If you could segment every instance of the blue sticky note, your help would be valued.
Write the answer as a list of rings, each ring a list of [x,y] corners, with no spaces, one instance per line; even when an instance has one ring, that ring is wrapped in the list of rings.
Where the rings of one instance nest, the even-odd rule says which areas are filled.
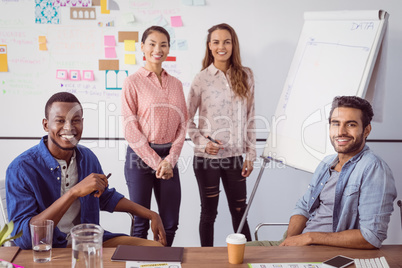
[[[206,4],[205,0],[193,0],[193,5],[196,6],[204,6]]]
[[[192,6],[193,4],[193,0],[182,0],[182,4],[185,5]]]
[[[188,48],[188,44],[187,40],[177,40],[177,49],[180,50],[187,50]]]

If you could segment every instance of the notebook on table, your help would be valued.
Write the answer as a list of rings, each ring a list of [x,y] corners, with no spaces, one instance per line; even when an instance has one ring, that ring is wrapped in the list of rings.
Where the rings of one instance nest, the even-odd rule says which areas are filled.
[[[113,261],[153,261],[176,262],[182,262],[184,247],[156,247],[138,246],[122,245],[118,245],[111,259]]]

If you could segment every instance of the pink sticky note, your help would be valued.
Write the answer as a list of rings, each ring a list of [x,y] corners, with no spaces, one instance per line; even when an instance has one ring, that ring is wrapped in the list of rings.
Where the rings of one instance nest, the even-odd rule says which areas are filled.
[[[81,80],[80,71],[78,70],[70,70],[69,76],[70,74],[70,80],[72,80],[76,81]]]
[[[111,36],[109,35],[105,36],[104,37],[104,45],[107,46],[112,46],[112,47],[116,46],[115,39],[115,38],[112,34]]]
[[[57,79],[61,79],[65,80],[68,79],[68,71],[63,69],[59,69],[57,70],[56,71],[56,77]]]
[[[105,58],[116,58],[116,54],[115,47],[105,47]]]
[[[181,16],[171,16],[171,23],[172,27],[182,27],[183,23],[182,25],[182,21]]]
[[[94,79],[94,72],[91,70],[83,70],[83,80],[93,81]]]

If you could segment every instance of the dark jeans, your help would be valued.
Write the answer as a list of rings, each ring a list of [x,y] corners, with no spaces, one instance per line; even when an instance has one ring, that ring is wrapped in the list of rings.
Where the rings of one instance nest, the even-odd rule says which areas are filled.
[[[220,189],[220,178],[222,179],[222,183],[226,194],[230,212],[231,213],[233,229],[236,232],[239,226],[246,207],[247,192],[246,187],[246,178],[241,176],[243,161],[242,156],[219,159],[211,159],[195,156],[193,162],[194,171],[198,183],[201,202],[201,214],[199,227],[201,246],[213,246],[214,236],[214,223],[217,215],[217,211]],[[247,241],[251,241],[251,237],[247,220],[241,232],[246,236]]]
[[[177,165],[173,169],[174,175],[170,180],[157,179],[155,175],[155,171],[151,168],[128,146],[126,157],[125,168],[125,176],[130,196],[130,200],[147,208],[150,209],[151,203],[152,189],[153,189],[158,208],[159,214],[162,220],[165,229],[167,241],[167,245],[171,246],[175,237],[175,233],[178,228],[181,197],[181,191],[179,175]],[[143,238],[147,238],[149,226],[149,220],[135,216],[135,224],[132,236]],[[169,154],[170,144],[164,145],[151,145],[157,154],[163,158]]]

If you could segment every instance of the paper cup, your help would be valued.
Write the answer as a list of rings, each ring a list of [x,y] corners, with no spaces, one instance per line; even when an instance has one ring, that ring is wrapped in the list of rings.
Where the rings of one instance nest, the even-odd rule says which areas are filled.
[[[245,247],[246,239],[244,235],[236,233],[237,234],[232,234],[228,235],[226,239],[228,250],[228,255],[229,263],[234,264],[239,264],[243,263]]]

